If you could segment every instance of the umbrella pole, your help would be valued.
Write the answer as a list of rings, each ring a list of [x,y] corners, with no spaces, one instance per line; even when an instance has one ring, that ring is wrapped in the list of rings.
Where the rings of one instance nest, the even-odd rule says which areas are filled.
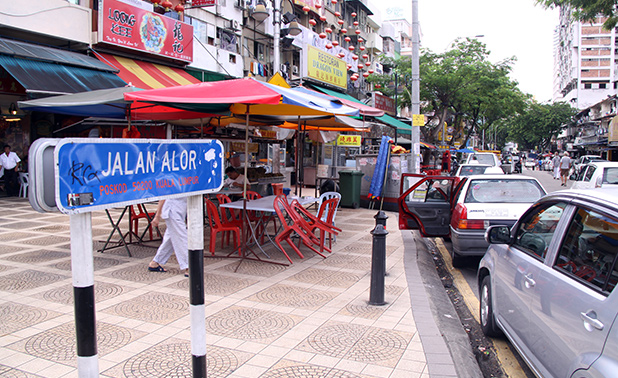
[[[299,160],[300,152],[299,154],[300,149],[300,145],[301,123],[301,118],[302,117],[298,116],[297,127],[296,145],[295,168],[296,175],[295,188],[295,195],[298,196],[299,188],[300,173],[300,169],[299,168],[301,164]]]

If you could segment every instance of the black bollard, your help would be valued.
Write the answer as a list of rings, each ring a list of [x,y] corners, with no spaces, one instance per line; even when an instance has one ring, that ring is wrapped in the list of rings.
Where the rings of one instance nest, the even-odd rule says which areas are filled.
[[[372,246],[372,264],[371,273],[370,296],[369,304],[374,305],[384,305],[385,278],[386,260],[386,235],[388,234],[383,225],[378,224],[372,232],[373,237]]]
[[[376,219],[376,227],[379,223],[380,224],[385,227],[386,227],[386,221],[388,218],[384,211],[380,210],[374,216],[375,221]]]

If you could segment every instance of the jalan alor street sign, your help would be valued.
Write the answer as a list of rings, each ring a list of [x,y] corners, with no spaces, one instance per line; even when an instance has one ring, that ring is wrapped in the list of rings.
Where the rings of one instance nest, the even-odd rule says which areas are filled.
[[[142,139],[104,139],[73,138],[61,140],[55,148],[54,154],[56,163],[56,204],[61,212],[69,214],[88,212],[169,198],[207,193],[219,190],[223,184],[223,146],[219,140],[193,140],[189,142],[180,140],[167,141]]]

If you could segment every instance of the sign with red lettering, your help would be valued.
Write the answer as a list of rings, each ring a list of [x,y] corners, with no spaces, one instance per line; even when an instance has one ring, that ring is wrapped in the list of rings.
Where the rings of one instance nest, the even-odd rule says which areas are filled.
[[[397,112],[396,113],[395,103],[394,99],[375,92],[372,94],[373,100],[373,106],[378,109],[384,110],[388,114],[396,116]]]
[[[177,20],[127,4],[117,0],[103,0],[102,7],[99,13],[99,42],[123,47],[187,62],[193,62],[193,26]]]
[[[215,6],[216,4],[216,0],[192,0],[191,4],[189,8],[193,8],[211,6]]]

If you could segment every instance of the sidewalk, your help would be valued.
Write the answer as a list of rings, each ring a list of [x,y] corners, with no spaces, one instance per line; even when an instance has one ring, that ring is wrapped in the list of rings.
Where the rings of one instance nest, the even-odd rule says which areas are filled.
[[[288,250],[295,264],[285,266],[244,260],[235,273],[239,259],[205,258],[205,277],[208,377],[403,377],[455,377],[455,365],[434,320],[416,261],[416,247],[397,229],[397,213],[387,212],[387,270],[384,306],[369,306],[372,239],[376,210],[341,208],[337,215],[337,224],[343,231],[325,260],[304,247],[305,260]],[[0,198],[0,344],[0,376],[33,377],[77,377],[70,258],[69,216],[60,214],[41,214],[34,211],[26,200],[18,198]],[[167,273],[148,272],[146,267],[156,250],[151,247],[131,245],[132,257],[128,257],[123,247],[101,253],[96,252],[94,257],[99,369],[101,377],[191,377],[190,331],[188,281],[179,271],[174,259],[169,260]],[[92,219],[95,250],[101,247],[111,228],[105,212],[95,212]],[[275,261],[286,262],[283,254],[273,248],[266,251]],[[216,253],[222,256],[230,252],[229,248]]]

